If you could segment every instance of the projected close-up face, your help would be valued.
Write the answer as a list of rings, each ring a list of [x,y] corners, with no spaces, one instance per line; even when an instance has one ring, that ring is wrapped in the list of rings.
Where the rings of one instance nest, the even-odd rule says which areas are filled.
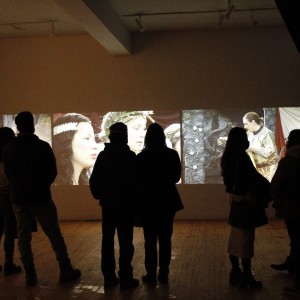
[[[257,129],[258,124],[256,124],[254,120],[250,121],[245,117],[244,116],[243,121],[244,127],[247,132],[255,132]]]
[[[128,145],[133,152],[138,153],[143,149],[144,145],[144,141],[146,130],[146,118],[143,116],[135,116],[130,120],[126,123],[128,130]]]
[[[80,173],[83,168],[89,168],[93,166],[96,160],[98,153],[98,147],[95,141],[94,131],[92,125],[86,122],[80,122],[77,126],[77,131],[74,135],[72,143],[72,160],[71,158],[73,164],[74,170],[80,170]]]

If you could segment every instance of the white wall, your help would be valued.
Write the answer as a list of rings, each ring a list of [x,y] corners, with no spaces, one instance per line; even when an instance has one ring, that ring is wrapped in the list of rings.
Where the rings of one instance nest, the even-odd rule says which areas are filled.
[[[115,57],[108,53],[91,37],[87,35],[80,36],[16,39],[0,40],[0,62],[1,70],[0,81],[1,113],[17,113],[23,110],[30,110],[34,113],[113,111],[118,110],[163,110],[260,106],[299,106],[300,92],[300,56],[286,28],[271,28],[267,29],[255,28],[256,29],[233,30],[185,31],[169,33],[145,33],[133,35],[134,55]],[[178,213],[177,218],[192,219],[205,219],[226,218],[228,211],[228,205],[223,185],[178,185],[186,209]],[[91,196],[88,187],[53,187],[53,195],[58,207],[60,219],[97,219],[101,217],[101,210]]]

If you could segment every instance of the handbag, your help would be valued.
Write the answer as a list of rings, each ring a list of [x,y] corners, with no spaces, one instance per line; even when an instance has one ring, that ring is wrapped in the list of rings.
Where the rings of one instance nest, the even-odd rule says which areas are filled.
[[[239,228],[245,228],[243,229],[251,228],[255,227],[255,204],[251,201],[251,195],[240,196],[240,195],[231,194],[231,205],[228,219],[228,223],[232,226]]]
[[[237,175],[237,170],[239,161],[237,161],[235,170],[234,179],[233,193],[229,195],[231,204],[228,220],[228,223],[232,226],[245,229],[250,228],[261,226],[267,223],[267,219],[266,214],[264,209],[265,203],[261,204],[261,191],[259,190],[262,186],[262,184],[258,184],[259,180],[256,178],[253,178],[253,183],[249,186],[250,188],[245,195],[239,195],[235,194],[235,186]],[[261,175],[258,173],[258,179]]]

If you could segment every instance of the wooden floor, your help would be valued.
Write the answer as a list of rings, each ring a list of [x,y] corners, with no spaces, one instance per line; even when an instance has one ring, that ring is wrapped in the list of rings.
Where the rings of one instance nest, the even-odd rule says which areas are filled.
[[[176,221],[174,227],[172,260],[170,269],[169,286],[149,287],[141,283],[137,289],[129,290],[120,290],[118,287],[104,292],[102,275],[100,271],[101,222],[61,222],[61,226],[73,264],[82,270],[82,276],[80,280],[74,283],[58,284],[58,266],[48,241],[41,229],[35,234],[32,242],[39,281],[36,287],[25,287],[24,272],[13,276],[4,276],[2,271],[0,275],[0,299],[40,300],[47,299],[118,299],[122,300],[135,299],[171,299],[220,300],[233,299],[258,300],[295,299],[283,293],[281,288],[293,284],[293,277],[286,272],[280,273],[271,269],[269,264],[282,262],[289,250],[289,243],[284,224],[278,220],[272,220],[269,225],[257,229],[256,240],[256,256],[253,261],[255,276],[263,282],[263,290],[244,290],[237,287],[231,287],[228,283],[228,275],[230,267],[226,250],[229,228],[226,221]],[[143,236],[141,228],[135,228],[134,238],[135,252],[133,263],[135,277],[140,279],[144,272],[144,263]],[[3,245],[1,245],[0,262],[3,263]],[[16,249],[16,263],[20,264],[18,252]]]

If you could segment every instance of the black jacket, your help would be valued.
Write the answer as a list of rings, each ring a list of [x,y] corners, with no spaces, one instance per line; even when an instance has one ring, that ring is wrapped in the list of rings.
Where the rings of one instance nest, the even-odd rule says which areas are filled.
[[[247,195],[251,195],[252,205],[240,221],[244,222],[246,218],[250,220],[246,223],[252,223],[250,227],[256,227],[264,225],[268,222],[265,210],[271,200],[270,184],[268,180],[261,175],[255,168],[250,158],[246,152],[242,152],[238,158],[236,157],[233,163],[223,167],[222,171],[224,183],[226,187],[226,192],[243,196]],[[229,224],[236,227],[243,227],[243,224],[238,224],[241,223],[234,220],[240,220],[239,216],[232,215],[232,210],[229,217]],[[234,210],[234,214],[239,212],[238,210]],[[241,213],[244,214],[244,213],[241,209]],[[232,204],[236,206],[236,203]]]
[[[165,146],[159,146],[146,149],[137,155],[138,176],[140,201],[144,213],[155,214],[162,212],[175,212],[184,208],[179,194],[176,187],[176,183],[180,180],[181,174],[181,164],[179,156],[176,151]]]
[[[300,217],[300,174],[300,145],[295,145],[287,150],[286,156],[280,160],[278,167],[271,182],[271,187],[274,203],[273,205],[276,210],[276,214],[278,217],[285,218],[299,219]]]
[[[27,203],[35,203],[52,200],[51,195],[50,187],[57,174],[56,163],[55,157],[51,148],[47,142],[40,140],[35,134],[23,134],[25,135],[20,135],[13,140],[4,148],[3,157],[4,168],[10,184],[10,196],[12,203],[18,204]]]
[[[104,150],[100,152],[95,163],[90,179],[90,189],[94,198],[98,200],[101,206],[117,210],[132,208],[135,202],[134,188],[136,183],[136,171],[135,167],[136,161],[136,156],[134,152],[130,150],[126,144],[110,143],[106,143]]]

